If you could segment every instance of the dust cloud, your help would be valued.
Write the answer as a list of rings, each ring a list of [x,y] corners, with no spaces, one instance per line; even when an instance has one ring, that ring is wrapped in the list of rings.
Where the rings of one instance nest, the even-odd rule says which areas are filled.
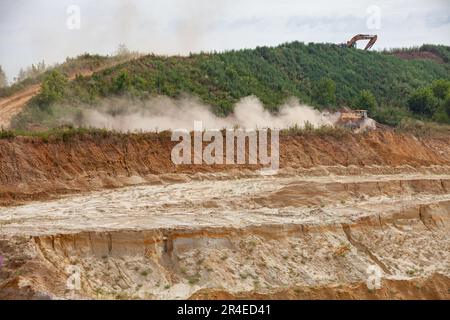
[[[94,108],[85,109],[75,123],[78,126],[109,129],[124,132],[147,131],[158,131],[180,129],[193,130],[194,121],[202,121],[205,129],[241,128],[248,129],[259,129],[264,128],[283,129],[295,126],[304,127],[306,122],[316,127],[326,125],[334,125],[339,118],[339,114],[333,114],[316,110],[309,106],[300,104],[297,99],[292,98],[278,108],[279,111],[275,114],[265,109],[260,100],[252,95],[242,99],[235,105],[233,113],[227,117],[220,117],[214,114],[212,107],[202,103],[198,99],[190,97],[176,99],[160,96],[141,102],[131,102],[126,99],[107,99]]]

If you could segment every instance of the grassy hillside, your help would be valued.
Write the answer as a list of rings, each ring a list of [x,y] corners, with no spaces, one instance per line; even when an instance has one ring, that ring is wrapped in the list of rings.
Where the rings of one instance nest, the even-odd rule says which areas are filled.
[[[408,108],[409,100],[416,90],[422,89],[439,79],[450,81],[450,46],[425,46],[422,50],[432,51],[442,57],[442,63],[431,60],[405,60],[389,54],[342,48],[329,44],[306,44],[295,42],[273,48],[261,47],[251,50],[232,51],[224,53],[198,54],[187,57],[165,57],[150,55],[98,72],[91,77],[79,77],[69,83],[64,75],[53,72],[43,82],[47,84],[41,95],[32,100],[24,111],[12,122],[15,128],[24,128],[27,124],[35,123],[47,126],[57,125],[66,113],[77,113],[81,108],[92,107],[103,98],[123,95],[139,99],[155,95],[179,96],[187,93],[198,97],[204,102],[213,106],[217,114],[226,115],[232,112],[233,106],[240,98],[252,95],[258,96],[267,108],[276,111],[276,107],[291,96],[298,97],[303,102],[321,108],[335,109],[345,105],[357,108],[368,108],[378,121],[390,124],[398,124],[402,118],[409,117],[432,119],[433,113],[420,113],[420,107]],[[431,109],[435,113],[440,112],[442,122],[447,122],[443,99]]]

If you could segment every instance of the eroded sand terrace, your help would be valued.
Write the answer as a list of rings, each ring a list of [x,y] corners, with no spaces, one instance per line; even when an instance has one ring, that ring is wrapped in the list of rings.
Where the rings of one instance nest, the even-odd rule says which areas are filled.
[[[277,175],[256,175],[242,179],[212,178],[154,185],[144,185],[66,197],[56,200],[0,209],[1,249],[6,259],[0,274],[0,297],[99,298],[131,299],[267,297],[294,298],[406,298],[410,296],[420,298],[449,298],[450,252],[449,220],[450,208],[450,175],[414,173],[354,176],[331,175],[310,177],[301,176],[292,173]],[[367,279],[367,268],[374,265],[382,271],[384,287],[374,292],[363,286]],[[67,268],[72,264],[81,269],[81,290],[75,293],[67,290]]]

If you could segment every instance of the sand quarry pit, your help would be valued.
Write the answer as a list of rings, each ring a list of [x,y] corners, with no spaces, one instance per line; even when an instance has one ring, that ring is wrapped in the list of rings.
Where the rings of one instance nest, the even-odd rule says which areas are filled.
[[[0,299],[450,299],[450,165],[448,140],[415,137],[390,133],[373,133],[368,135],[345,138],[327,137],[286,137],[281,140],[281,170],[275,174],[268,174],[258,168],[173,167],[169,162],[170,144],[164,140],[128,140],[119,147],[107,140],[80,139],[70,144],[21,139],[0,142],[1,165],[0,250]],[[380,286],[369,287],[373,269],[380,273]]]

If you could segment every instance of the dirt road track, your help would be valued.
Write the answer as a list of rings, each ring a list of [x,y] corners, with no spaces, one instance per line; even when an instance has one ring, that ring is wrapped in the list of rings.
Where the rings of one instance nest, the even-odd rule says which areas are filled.
[[[7,129],[9,128],[11,121],[16,115],[20,113],[26,104],[35,96],[39,94],[41,86],[40,84],[29,86],[29,87],[9,97],[4,98],[0,100],[0,128]],[[75,79],[77,75],[87,76],[91,76],[95,72],[100,71],[101,69],[93,71],[87,70],[77,72],[73,74],[69,75],[68,79],[71,80]]]
[[[39,93],[40,89],[40,85],[34,85],[10,97],[4,98],[0,100],[0,127],[5,129],[9,128],[12,118],[19,113],[23,108],[33,97]]]

